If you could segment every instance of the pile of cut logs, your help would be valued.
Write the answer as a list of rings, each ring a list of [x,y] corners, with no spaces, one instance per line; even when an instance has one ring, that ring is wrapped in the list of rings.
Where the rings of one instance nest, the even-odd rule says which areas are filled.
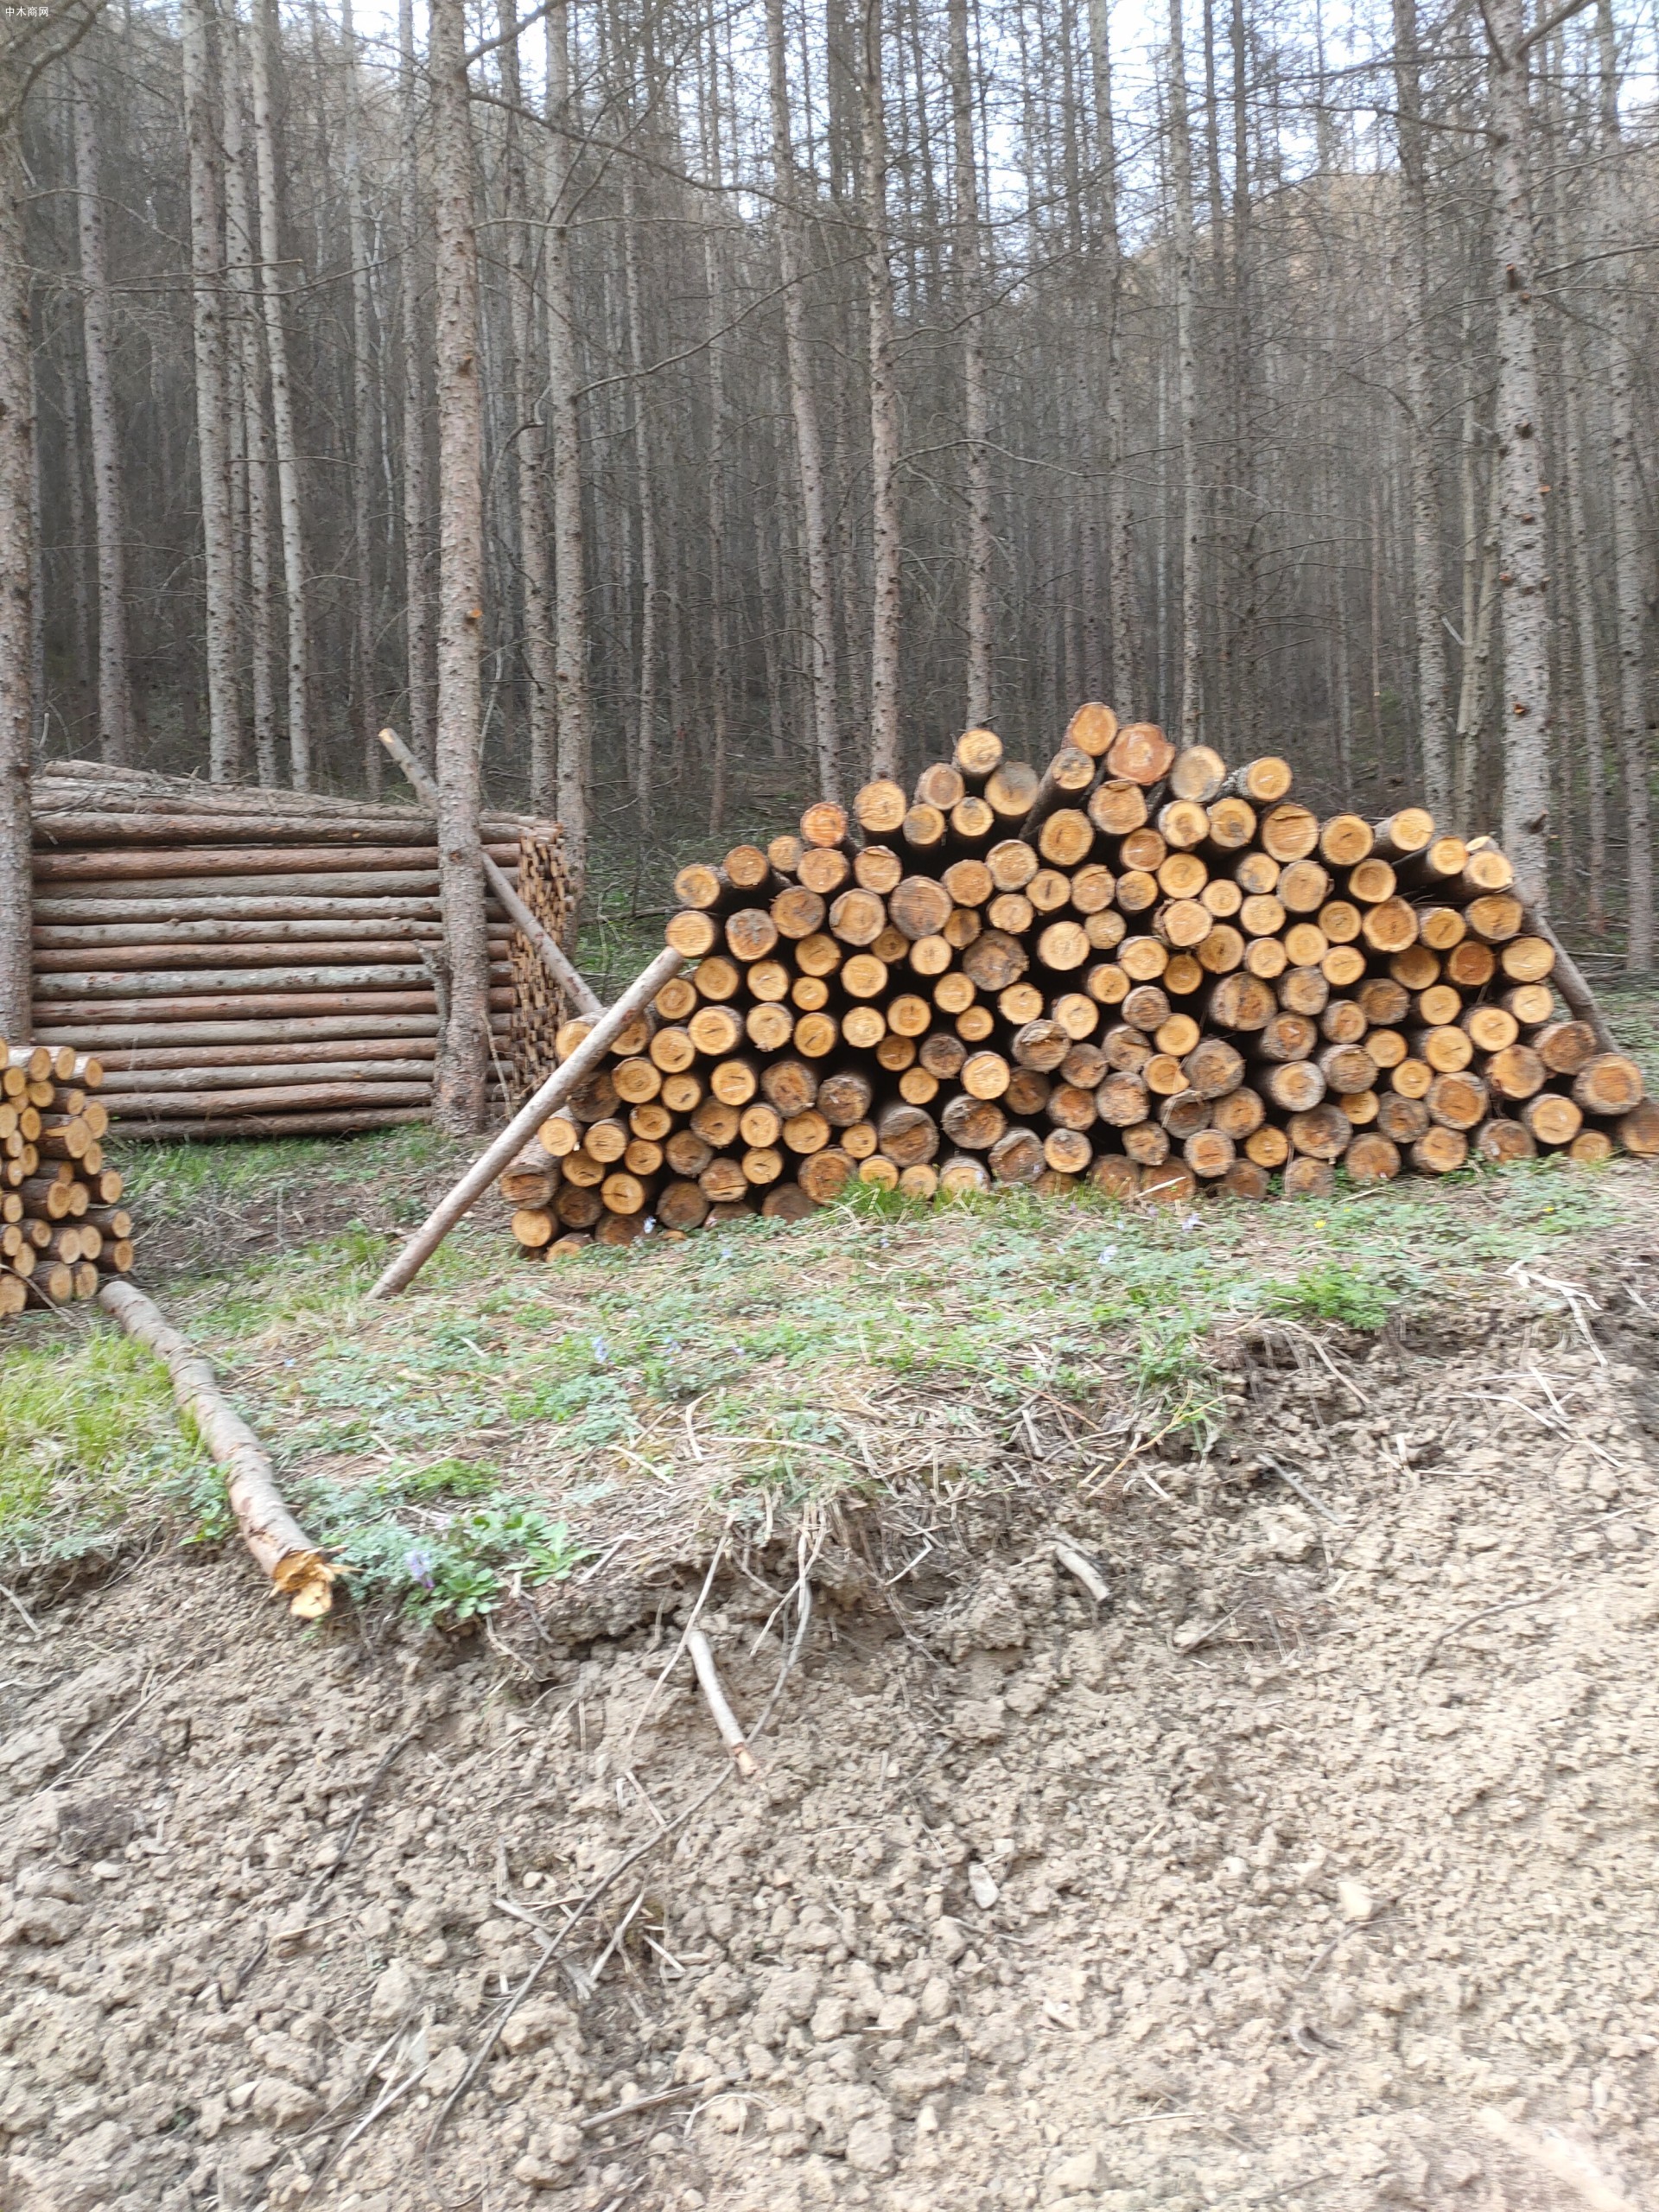
[[[1291,768],[1271,756],[1232,771],[1206,746],[1177,751],[1160,730],[1087,704],[1044,771],[1008,760],[995,733],[973,728],[908,791],[886,779],[865,785],[849,812],[826,801],[806,810],[798,832],[680,870],[666,939],[690,963],[612,1045],[609,1060],[550,1119],[500,1182],[519,1244],[533,1253],[692,1226],[750,1211],[793,1217],[859,1180],[924,1197],[1020,1185],[1184,1201],[1205,1185],[1249,1198],[1332,1191],[1338,1163],[1357,1185],[1565,1149],[1580,1161],[1659,1150],[1659,1116],[1634,1062],[1613,1049],[1588,993],[1514,891],[1511,866],[1491,839],[1450,836],[1418,807],[1376,824],[1353,813],[1322,820],[1291,797]],[[558,1040],[563,1058],[593,1026],[573,1020]]]
[[[279,791],[226,787],[84,763],[52,763],[36,779],[34,936],[35,1038],[103,1060],[109,1108],[125,1135],[173,1140],[211,1135],[270,1136],[353,1130],[428,1118],[444,984],[437,852],[431,818],[416,809]],[[537,956],[490,901],[491,1020],[498,1054],[518,1090],[530,1090],[547,1070],[563,1014]],[[482,824],[487,850],[556,936],[565,921],[562,844],[557,825],[490,815]]]
[[[17,1313],[31,1304],[53,1306],[96,1295],[102,1274],[127,1273],[134,1257],[130,1214],[119,1206],[124,1178],[104,1164],[102,1141],[110,1120],[105,1104],[92,1096],[104,1074],[97,1058],[43,1044],[9,1046],[0,1039],[0,1320]]]

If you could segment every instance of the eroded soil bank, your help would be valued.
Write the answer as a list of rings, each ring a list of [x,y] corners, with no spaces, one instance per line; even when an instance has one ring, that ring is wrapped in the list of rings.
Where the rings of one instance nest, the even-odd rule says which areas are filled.
[[[844,1519],[820,1531],[811,1618],[745,1783],[727,1767],[684,1660],[657,1687],[701,1585],[695,1564],[650,1584],[573,1586],[561,1611],[460,1641],[391,1637],[350,1612],[308,1636],[272,1609],[243,1559],[159,1553],[26,1622],[5,1606],[3,2205],[19,2212],[319,2203],[372,2212],[424,2205],[773,2209],[842,2202],[918,2212],[985,2206],[1638,2207],[1659,2204],[1659,1936],[1652,1902],[1659,1815],[1659,1259],[1625,1251],[1593,1314],[1512,1289],[1363,1338],[1262,1323],[1224,1347],[1230,1422],[1209,1460],[1145,1459],[1086,1496],[1043,1480],[1039,1432],[1027,1491],[955,1519],[890,1588]],[[784,1542],[721,1560],[703,1618],[737,1712],[752,1723],[788,1659],[799,1552]],[[1111,1593],[1100,1609],[1054,1556],[1056,1532],[1088,1549]],[[661,1838],[563,1933],[601,1876],[653,1835]]]

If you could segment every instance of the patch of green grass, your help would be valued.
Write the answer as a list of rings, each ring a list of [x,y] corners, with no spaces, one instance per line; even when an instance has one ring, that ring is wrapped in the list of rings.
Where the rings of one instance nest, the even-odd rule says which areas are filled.
[[[1298,1318],[1336,1322],[1367,1333],[1381,1329],[1396,1300],[1369,1273],[1332,1260],[1303,1270],[1291,1284],[1276,1287],[1268,1301],[1266,1310]]]
[[[34,1562],[67,1559],[99,1546],[114,1526],[137,1507],[170,1500],[192,1514],[199,1489],[218,1483],[210,1461],[181,1426],[165,1371],[147,1351],[118,1333],[101,1329],[70,1341],[7,1347],[0,1369],[0,1560]]]
[[[347,1548],[363,1588],[453,1618],[501,1603],[517,1579],[557,1574],[598,1500],[687,1476],[704,1451],[709,1496],[747,1516],[883,1480],[883,1450],[914,1470],[938,1448],[971,1470],[988,1432],[1037,1392],[1079,1407],[1128,1399],[1143,1433],[1183,1432],[1201,1449],[1221,1416],[1211,1338],[1254,1313],[1374,1330],[1393,1306],[1464,1296],[1511,1263],[1628,1224],[1629,1185],[1552,1160],[1506,1171],[1262,1206],[1221,1201],[1143,1212],[1081,1191],[1056,1204],[1015,1191],[931,1208],[861,1191],[799,1224],[740,1221],[680,1243],[588,1249],[545,1266],[520,1264],[493,1207],[461,1225],[405,1296],[386,1306],[363,1299],[387,1241],[359,1227],[160,1293],[164,1309],[213,1362],[322,1538]],[[74,1414],[51,1390],[89,1391],[92,1362],[118,1355],[104,1324],[72,1339],[48,1316],[24,1324],[4,1380],[27,1345],[37,1389],[29,1442],[18,1447],[0,1426],[0,1525],[103,1525],[132,1501],[162,1504],[203,1536],[216,1533],[214,1479],[178,1431],[160,1374],[137,1351],[118,1354],[149,1393],[118,1395],[108,1442],[98,1465],[56,1489],[55,1438],[72,1435]],[[309,1147],[199,1147],[181,1155],[192,1173],[213,1154],[271,1152],[278,1177],[325,1170]],[[493,1518],[520,1506],[543,1516],[537,1529]],[[352,1155],[377,1174],[390,1155],[378,1143]]]

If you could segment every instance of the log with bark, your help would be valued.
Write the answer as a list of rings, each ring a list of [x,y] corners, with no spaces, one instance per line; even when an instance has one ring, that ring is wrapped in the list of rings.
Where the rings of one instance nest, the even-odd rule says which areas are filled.
[[[435,834],[426,804],[400,807],[193,782],[86,763],[59,763],[41,773],[35,826],[35,1032],[48,1042],[102,1052],[114,1077],[109,1096],[124,1132],[160,1139],[330,1133],[392,1125],[426,1115],[448,988]],[[512,1096],[532,1092],[556,1064],[552,1043],[569,1014],[598,1005],[562,949],[570,917],[561,836],[556,824],[487,812],[481,824],[488,906],[491,1042],[498,1074]],[[423,1040],[420,1051],[386,1050],[396,1039]]]

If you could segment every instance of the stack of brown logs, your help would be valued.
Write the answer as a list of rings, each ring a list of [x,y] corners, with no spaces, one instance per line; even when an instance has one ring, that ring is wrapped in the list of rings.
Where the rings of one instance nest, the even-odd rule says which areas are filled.
[[[1246,1197],[1332,1191],[1338,1162],[1358,1185],[1565,1148],[1580,1160],[1659,1150],[1659,1109],[1644,1103],[1640,1071],[1554,998],[1555,946],[1529,923],[1507,861],[1490,840],[1446,836],[1421,808],[1374,823],[1351,813],[1322,821],[1290,797],[1291,769],[1274,756],[1232,771],[1206,746],[1177,752],[1160,730],[1087,704],[1044,772],[1008,761],[995,733],[974,728],[909,791],[885,779],[863,787],[849,814],[829,802],[809,807],[796,834],[681,870],[666,938],[690,963],[502,1180],[520,1244],[536,1252],[591,1236],[613,1243],[752,1210],[791,1217],[832,1197],[854,1179],[923,1196],[1018,1185],[1184,1200],[1205,1185]],[[589,1025],[570,1023],[560,1041],[568,1053]]]
[[[431,820],[411,808],[271,790],[219,786],[81,763],[58,763],[37,779],[35,843],[35,1035],[103,1060],[109,1107],[125,1135],[173,1140],[216,1135],[274,1136],[369,1128],[429,1117],[444,975],[437,854]],[[491,1018],[497,1053],[520,1089],[531,1089],[549,1066],[558,1010],[549,1004],[541,961],[490,902]],[[557,825],[490,815],[482,824],[488,851],[512,877],[526,840],[535,853],[521,896],[556,932],[564,923],[563,874]]]
[[[0,1039],[0,1321],[33,1305],[53,1306],[94,1296],[104,1274],[127,1273],[133,1262],[132,1224],[120,1205],[123,1176],[104,1165],[102,1140],[110,1122],[105,1106],[92,1096],[104,1078],[98,1059],[42,1044],[9,1046]]]

